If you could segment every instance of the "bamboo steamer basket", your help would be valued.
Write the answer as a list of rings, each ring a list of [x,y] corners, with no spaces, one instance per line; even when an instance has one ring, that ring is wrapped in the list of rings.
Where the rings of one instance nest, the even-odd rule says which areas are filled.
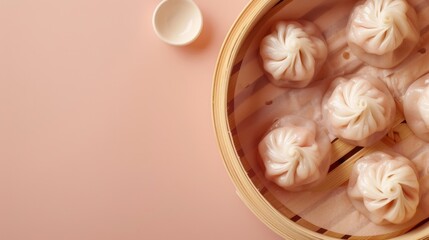
[[[237,135],[237,127],[241,122],[234,117],[235,109],[231,103],[241,97],[234,92],[234,88],[241,84],[243,89],[251,83],[237,83],[235,75],[240,71],[240,66],[248,46],[252,31],[260,26],[274,14],[282,9],[290,7],[291,0],[252,0],[242,12],[230,30],[222,46],[215,70],[212,97],[212,111],[215,131],[225,166],[231,178],[237,189],[237,194],[252,212],[271,229],[285,239],[394,239],[398,240],[407,239],[429,239],[429,217],[398,232],[380,235],[362,236],[357,236],[339,233],[311,223],[289,209],[265,186],[266,182],[260,175],[256,174],[252,166],[248,161],[248,153],[242,147]],[[356,160],[366,153],[379,149],[386,145],[392,144],[392,140],[388,136],[374,146],[366,148],[354,147],[338,140],[332,142],[335,159],[331,166],[336,165],[334,170],[329,172],[326,182],[321,188],[332,189],[347,182],[351,167]],[[406,139],[411,133],[402,116],[398,114],[396,117],[394,130],[395,138]],[[271,105],[270,101],[264,105]],[[262,106],[252,106],[257,108]]]

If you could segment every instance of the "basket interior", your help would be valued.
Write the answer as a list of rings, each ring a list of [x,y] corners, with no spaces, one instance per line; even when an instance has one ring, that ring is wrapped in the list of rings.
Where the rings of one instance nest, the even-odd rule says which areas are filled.
[[[350,172],[354,162],[362,156],[373,151],[393,148],[402,142],[413,141],[418,141],[408,127],[401,113],[396,115],[394,127],[382,140],[373,146],[365,148],[352,146],[338,139],[332,140],[333,157],[326,181],[316,190],[291,193],[285,191],[265,179],[264,174],[264,169],[257,151],[257,146],[262,137],[273,122],[284,115],[291,114],[287,104],[297,96],[284,89],[273,86],[266,78],[262,70],[258,52],[259,43],[268,31],[273,22],[283,19],[304,19],[315,22],[320,28],[328,43],[329,52],[328,65],[334,66],[332,71],[327,71],[326,75],[338,72],[351,72],[360,67],[364,64],[351,54],[344,39],[339,39],[340,34],[344,34],[350,11],[356,1],[344,0],[316,0],[303,4],[298,1],[280,1],[266,13],[247,35],[236,56],[231,71],[228,85],[227,102],[228,123],[236,151],[240,161],[249,178],[262,196],[279,212],[286,218],[307,229],[327,236],[343,239],[389,239],[396,236],[405,236],[409,233],[426,227],[429,223],[429,219],[426,214],[416,214],[415,218],[405,225],[384,227],[375,225],[363,217],[357,217],[358,213],[352,206],[347,197],[345,190]],[[418,16],[429,15],[429,0],[414,0],[409,2],[417,9]],[[421,35],[422,39],[429,39],[429,18],[422,17]],[[407,149],[409,155],[417,149]],[[418,48],[414,54],[419,55]],[[311,111],[311,109],[303,109],[302,111]]]

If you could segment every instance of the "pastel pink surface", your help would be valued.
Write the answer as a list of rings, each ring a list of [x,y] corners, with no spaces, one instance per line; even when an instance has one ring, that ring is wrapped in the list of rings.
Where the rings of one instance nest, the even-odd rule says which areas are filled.
[[[158,1],[113,1],[89,0],[61,1],[47,0],[41,1],[16,0],[0,1],[0,239],[49,239],[122,239],[280,239],[249,211],[239,199],[223,165],[216,143],[211,118],[211,95],[212,77],[217,56],[227,31],[246,4],[247,0],[229,1],[196,0],[204,16],[204,28],[198,40],[187,47],[172,47],[160,41],[152,31],[151,18]]]

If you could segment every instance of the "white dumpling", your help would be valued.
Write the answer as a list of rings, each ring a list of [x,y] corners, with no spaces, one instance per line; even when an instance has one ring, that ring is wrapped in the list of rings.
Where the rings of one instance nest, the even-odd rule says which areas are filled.
[[[306,86],[313,80],[315,75],[321,68],[327,57],[327,46],[323,36],[315,24],[305,21],[280,21],[275,24],[272,32],[263,39],[260,45],[260,55],[262,59],[264,71],[266,72],[268,78],[274,85],[282,87],[302,88]]]
[[[384,83],[377,79],[370,76],[361,75],[350,79],[340,77],[333,82],[331,87],[325,95],[323,115],[325,123],[330,133],[346,142],[360,146],[369,146],[382,138],[387,132],[393,123],[395,115],[396,108],[394,100]]]
[[[265,167],[265,174],[266,178],[272,181],[285,190],[294,191],[306,190],[318,185],[326,176],[330,165],[331,145],[327,134],[316,126],[315,122],[298,116],[286,116],[276,122],[271,129],[259,144],[259,152]]]
[[[406,58],[416,46],[420,36],[419,33],[418,22],[415,10],[404,0],[366,0],[357,5],[351,15],[348,25],[347,40],[352,52],[363,61],[373,66],[383,68],[390,68],[396,66]]]
[[[410,86],[405,94],[404,99],[404,115],[408,125],[415,135],[425,141],[429,141],[429,74],[427,74],[417,80]]]
[[[419,183],[416,171],[412,162],[403,156],[384,153],[385,152],[374,152],[358,160],[354,166],[349,180],[348,189],[348,195],[355,208],[373,222],[380,225],[389,224],[399,224],[404,223],[411,219],[415,214],[419,201]]]

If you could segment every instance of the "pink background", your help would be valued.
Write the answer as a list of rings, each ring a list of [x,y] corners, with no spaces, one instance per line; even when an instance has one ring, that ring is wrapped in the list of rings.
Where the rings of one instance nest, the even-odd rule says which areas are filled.
[[[188,47],[172,47],[159,41],[152,30],[151,15],[158,1],[138,0],[121,1],[105,0],[2,0],[0,7],[0,239],[10,240],[119,239],[280,239],[249,211],[239,199],[225,169],[216,144],[211,117],[211,95],[212,77],[217,56],[227,31],[246,4],[248,0],[220,1],[201,0],[197,1],[204,15],[204,29],[198,41]]]

